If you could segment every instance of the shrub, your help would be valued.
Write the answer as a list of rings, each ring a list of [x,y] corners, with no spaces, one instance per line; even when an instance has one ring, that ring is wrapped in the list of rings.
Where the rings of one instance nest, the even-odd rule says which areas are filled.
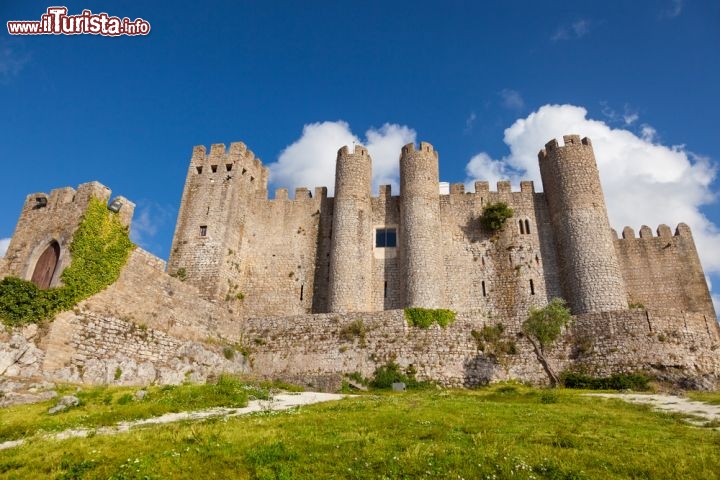
[[[356,338],[360,340],[360,343],[364,343],[366,335],[366,328],[362,319],[357,319],[352,322],[342,327],[339,333],[340,338],[345,341],[350,342],[354,341]]]
[[[561,375],[562,384],[567,388],[587,389],[596,390],[638,390],[643,391],[649,389],[650,378],[641,373],[630,373],[632,374],[620,373],[613,374],[609,377],[595,377],[582,373],[565,371]]]
[[[223,349],[223,356],[228,360],[230,360],[234,359],[236,349],[230,346],[225,346]]]
[[[427,382],[418,382],[415,378],[416,372],[415,368],[411,365],[403,372],[399,365],[393,361],[391,361],[377,368],[369,385],[373,388],[380,389],[390,389],[393,383],[403,382],[408,389],[429,387],[431,384]]]
[[[503,324],[499,323],[494,326],[484,325],[480,331],[476,330],[471,330],[471,336],[475,339],[478,349],[483,352],[500,360],[506,355],[513,355],[517,353],[517,347],[515,343],[512,339],[503,339],[503,333],[505,328]]]
[[[186,268],[182,267],[181,266],[175,273],[171,274],[171,276],[177,278],[181,281],[185,281],[187,278],[187,272]]]
[[[436,323],[443,328],[455,321],[456,317],[456,313],[450,310],[444,309],[407,308],[405,308],[404,311],[407,321],[410,326],[416,326],[423,329],[427,329],[434,323]]]
[[[132,394],[128,393],[125,393],[118,398],[116,402],[119,405],[125,405],[133,402],[134,398]]]
[[[118,215],[108,210],[106,205],[100,200],[92,198],[69,247],[73,262],[63,272],[61,276],[63,286],[46,290],[39,289],[33,283],[18,278],[8,277],[0,281],[0,318],[6,325],[17,326],[49,319],[59,312],[70,309],[79,302],[103,290],[117,280],[131,252],[135,246],[129,239],[128,230],[120,221]]]
[[[483,210],[483,213],[480,219],[481,224],[487,229],[491,231],[496,231],[502,228],[508,218],[513,217],[514,212],[505,202],[489,203]]]

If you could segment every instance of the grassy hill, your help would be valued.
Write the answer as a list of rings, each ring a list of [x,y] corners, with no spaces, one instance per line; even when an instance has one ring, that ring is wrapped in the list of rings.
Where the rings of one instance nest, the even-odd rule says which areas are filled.
[[[82,405],[51,417],[46,410],[56,402],[0,410],[0,439],[27,437],[25,445],[0,451],[0,478],[116,479],[217,478],[284,479],[307,478],[389,479],[422,478],[473,479],[505,479],[720,478],[720,431],[690,426],[677,416],[650,411],[647,407],[582,395],[580,391],[534,389],[510,383],[472,391],[448,391],[431,389],[404,393],[373,393],[328,403],[306,406],[282,412],[262,412],[248,416],[138,428],[124,434],[57,440],[43,438],[42,433],[80,426],[92,427],[169,411],[223,405],[241,406],[248,396],[263,396],[262,390],[226,381],[223,386],[152,388],[143,400],[129,399],[130,389],[94,388],[78,394]],[[212,394],[202,394],[203,389],[214,389]],[[718,401],[718,394],[704,398]]]

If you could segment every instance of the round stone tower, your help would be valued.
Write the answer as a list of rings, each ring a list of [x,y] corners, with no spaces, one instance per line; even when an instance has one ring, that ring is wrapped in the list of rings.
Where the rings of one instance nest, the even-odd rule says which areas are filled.
[[[614,246],[614,241],[608,218],[591,141],[587,138],[580,139],[579,135],[565,135],[563,139],[566,146],[560,147],[555,139],[551,140],[539,154],[539,162],[544,192],[547,199],[559,259],[560,279],[565,298],[574,314],[628,309],[625,287]]]
[[[403,146],[400,161],[400,202],[401,226],[400,239],[403,275],[405,280],[406,305],[410,307],[444,308],[444,268],[442,256],[442,245],[440,215],[438,154],[429,143],[421,142],[418,150],[413,143]]]
[[[370,310],[372,291],[372,244],[373,232],[371,202],[371,158],[364,147],[355,145],[353,153],[345,146],[338,151],[336,166],[335,189],[330,260],[328,311],[340,313],[366,311]]]

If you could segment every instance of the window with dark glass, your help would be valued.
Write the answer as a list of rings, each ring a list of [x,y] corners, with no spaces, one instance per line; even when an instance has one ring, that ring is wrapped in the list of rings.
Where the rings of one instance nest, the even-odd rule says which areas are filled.
[[[396,228],[377,228],[376,231],[376,242],[375,244],[376,248],[393,248],[397,246],[397,237]]]
[[[203,237],[207,235],[207,226],[200,226],[200,236],[204,236]]]

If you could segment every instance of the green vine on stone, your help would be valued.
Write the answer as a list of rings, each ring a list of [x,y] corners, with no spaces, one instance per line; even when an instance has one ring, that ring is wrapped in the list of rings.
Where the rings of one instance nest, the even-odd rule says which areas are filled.
[[[73,262],[63,272],[61,276],[63,286],[46,290],[41,290],[31,282],[13,277],[8,277],[0,281],[0,319],[6,325],[17,326],[49,319],[62,311],[68,310],[81,301],[103,290],[117,280],[131,252],[136,247],[129,239],[128,229],[121,222],[117,214],[108,210],[106,205],[99,199],[92,198],[69,247]]]
[[[404,311],[407,322],[411,326],[416,326],[423,329],[429,328],[433,323],[437,323],[440,327],[444,328],[455,321],[456,317],[456,313],[453,311],[445,309],[431,309],[421,308],[405,308]]]

